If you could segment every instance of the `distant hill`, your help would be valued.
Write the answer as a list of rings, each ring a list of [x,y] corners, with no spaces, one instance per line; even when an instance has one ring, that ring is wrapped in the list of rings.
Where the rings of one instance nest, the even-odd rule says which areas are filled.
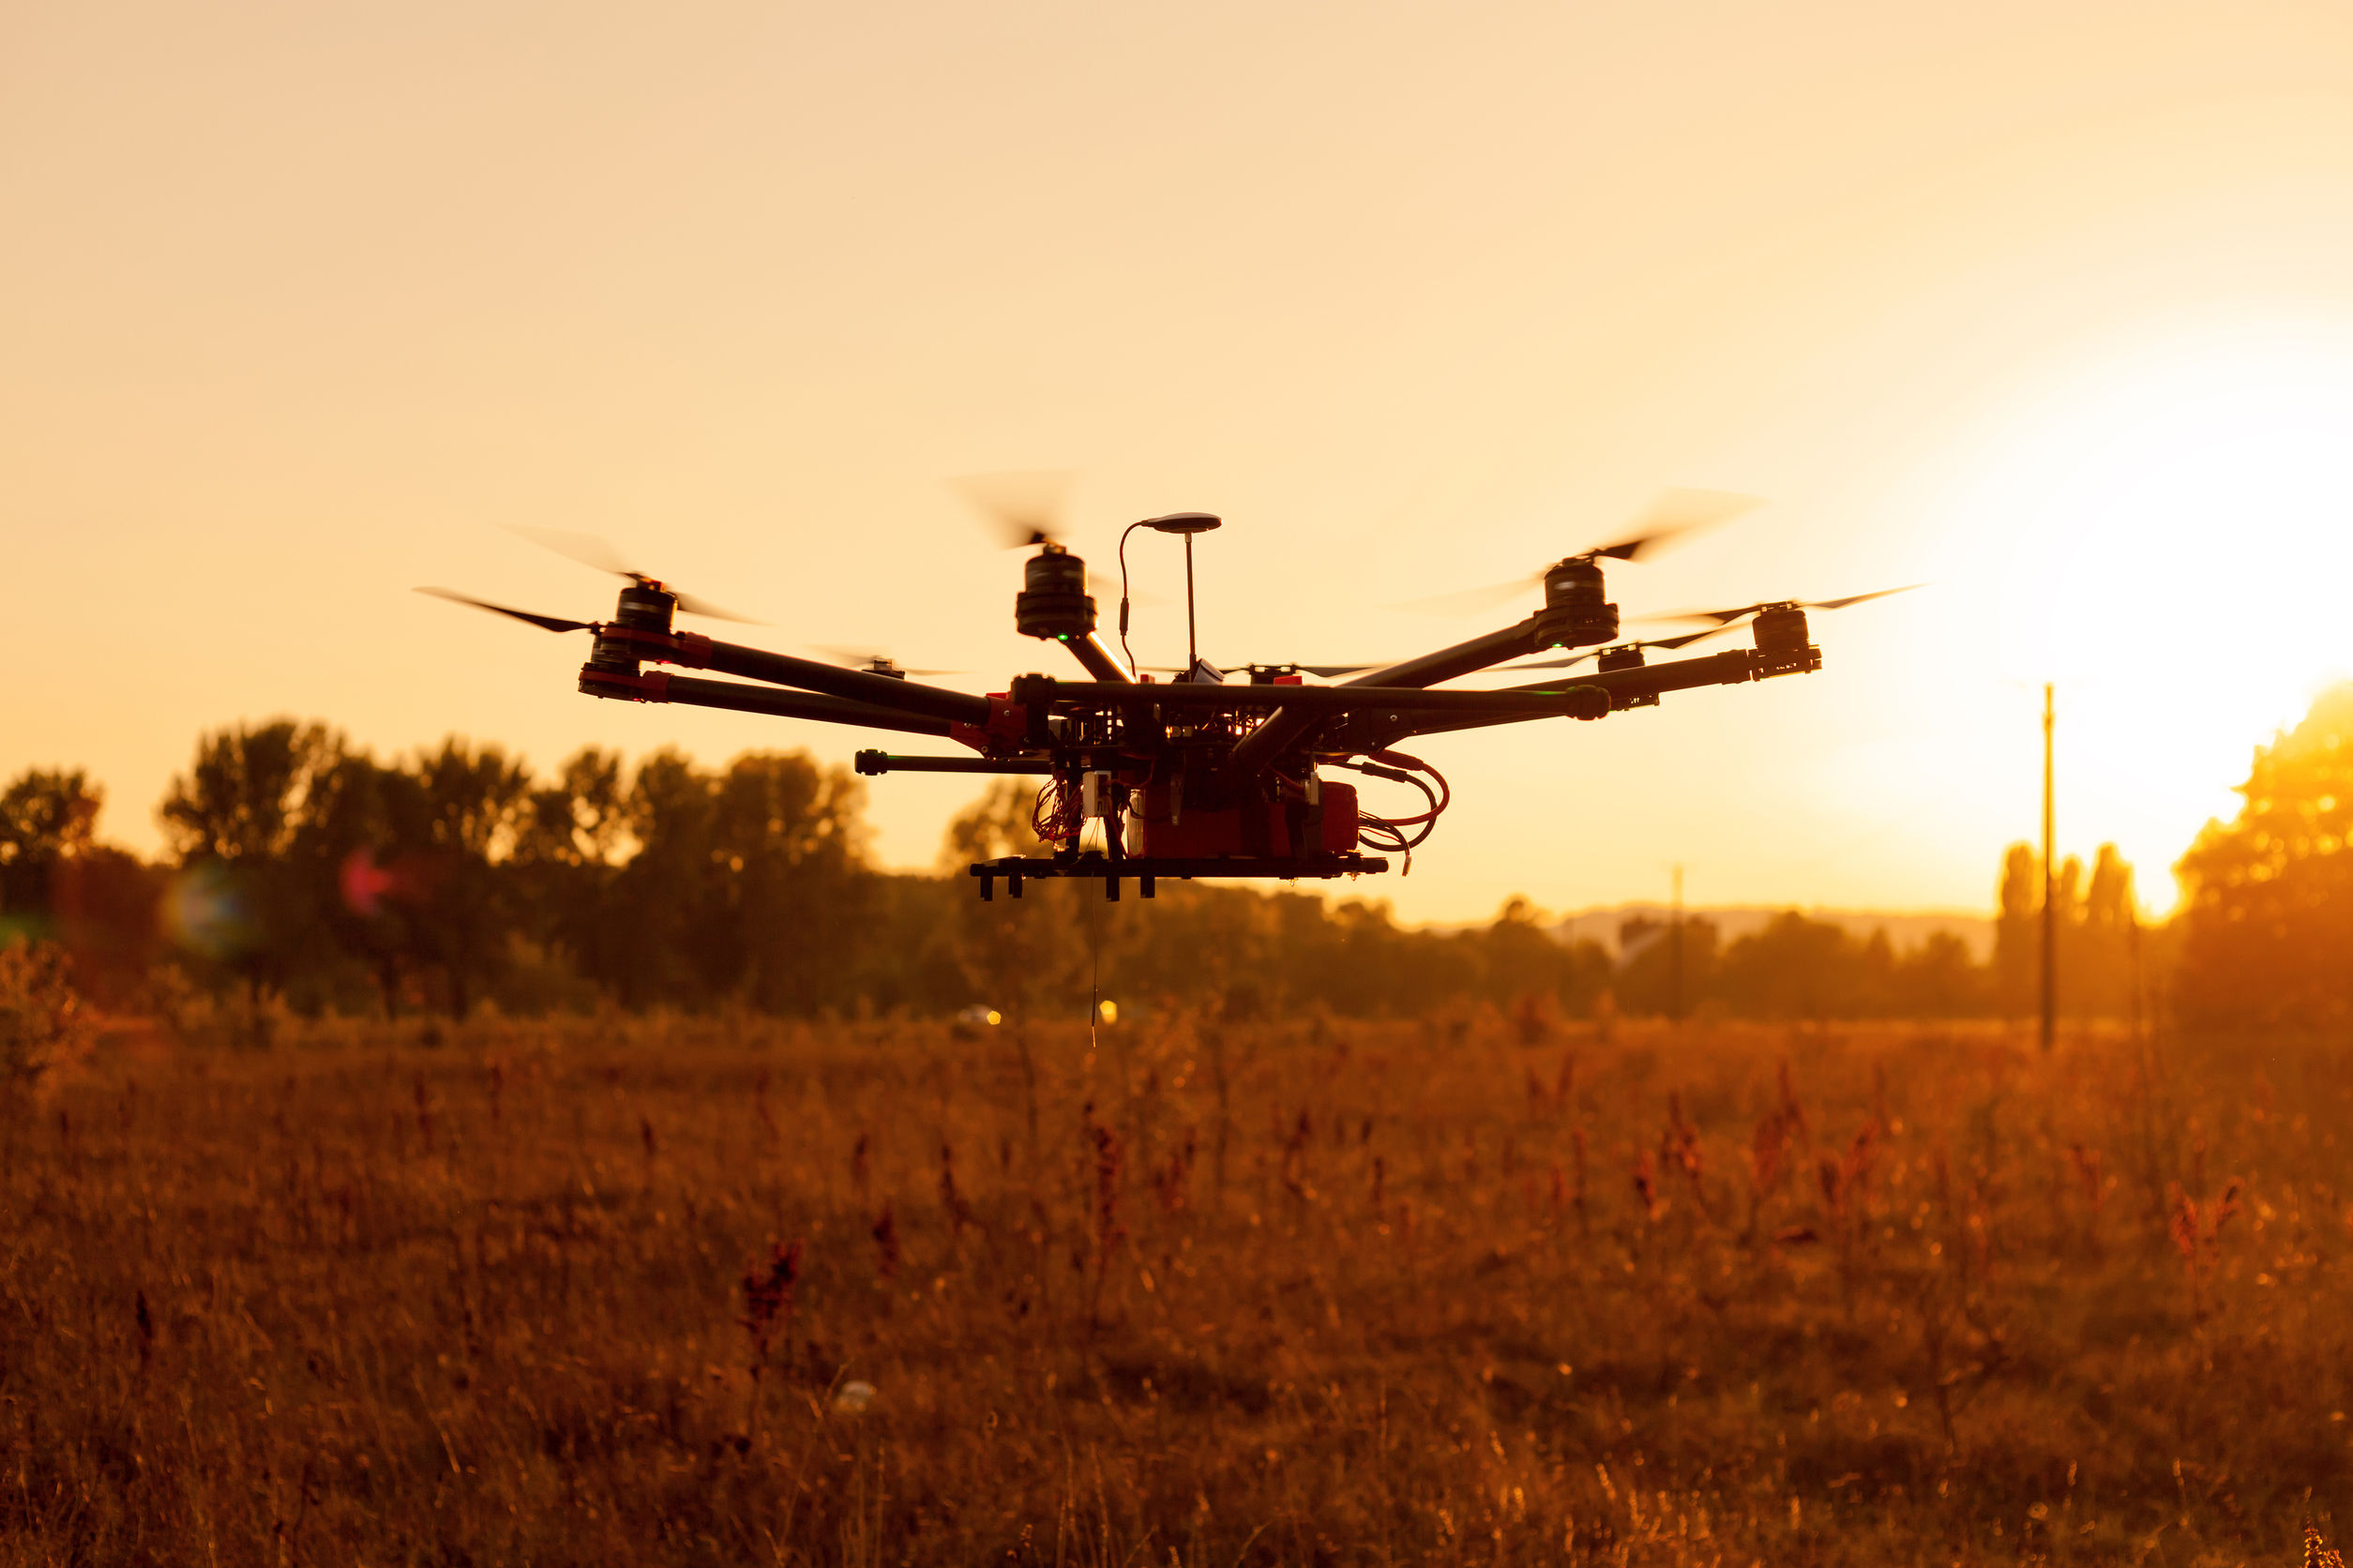
[[[1809,919],[1838,925],[1862,939],[1882,929],[1898,952],[1920,944],[1935,932],[1949,932],[1965,942],[1975,962],[1987,962],[1993,950],[1995,924],[1991,915],[1952,912],[1899,912],[1814,908],[1798,910]],[[1661,922],[1672,917],[1671,906],[1652,903],[1636,903],[1572,912],[1548,928],[1559,942],[1592,941],[1617,956],[1621,926],[1638,917]],[[1792,906],[1735,906],[1708,908],[1687,907],[1685,919],[1705,919],[1713,925],[1723,944],[1758,930]]]

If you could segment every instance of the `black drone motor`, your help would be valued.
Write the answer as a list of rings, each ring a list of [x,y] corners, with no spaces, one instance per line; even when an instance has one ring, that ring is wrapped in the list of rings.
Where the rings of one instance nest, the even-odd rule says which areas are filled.
[[[1644,668],[1648,665],[1643,644],[1636,642],[1603,650],[1596,657],[1596,669],[1603,672]],[[1659,706],[1660,699],[1656,693],[1645,693],[1622,699],[1619,705],[1627,708]]]
[[[1793,603],[1766,607],[1757,613],[1753,624],[1756,649],[1756,675],[1759,679],[1776,675],[1812,672],[1821,670],[1820,651],[1810,644],[1810,632],[1803,610]]]
[[[614,623],[620,626],[666,637],[671,631],[677,597],[651,578],[635,577],[619,593]],[[641,663],[631,644],[620,639],[597,636],[588,663],[593,669],[633,676],[640,672]]]
[[[1619,607],[1605,600],[1604,575],[1597,562],[1590,555],[1563,559],[1545,574],[1546,605],[1536,617],[1534,648],[1590,646],[1607,642],[1619,636]]]
[[[1017,596],[1015,610],[1018,631],[1033,638],[1073,641],[1092,634],[1097,623],[1094,600],[1086,593],[1086,569],[1083,560],[1049,541],[1025,564],[1024,587]]]

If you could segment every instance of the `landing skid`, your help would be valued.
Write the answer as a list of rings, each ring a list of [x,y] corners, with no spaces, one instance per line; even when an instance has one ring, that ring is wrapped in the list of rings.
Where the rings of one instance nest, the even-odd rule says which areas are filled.
[[[1381,857],[1350,854],[1300,857],[1113,857],[1095,852],[1063,857],[1004,857],[970,865],[968,874],[980,879],[982,899],[993,900],[996,881],[1003,878],[1013,897],[1021,898],[1025,881],[1058,878],[1098,879],[1104,882],[1107,900],[1117,901],[1122,879],[1135,878],[1142,897],[1154,898],[1159,879],[1229,878],[1323,879],[1385,872],[1389,862]]]

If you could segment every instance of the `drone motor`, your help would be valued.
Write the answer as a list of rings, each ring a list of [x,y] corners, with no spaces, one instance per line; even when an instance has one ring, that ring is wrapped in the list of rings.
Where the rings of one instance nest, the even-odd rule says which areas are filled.
[[[664,638],[671,633],[678,598],[655,579],[635,576],[619,591],[614,626]],[[598,633],[588,664],[600,671],[634,676],[641,671],[639,647],[626,639]]]
[[[1075,641],[1090,635],[1097,625],[1094,600],[1086,593],[1086,568],[1083,560],[1058,544],[1048,542],[1024,565],[1024,588],[1017,595],[1015,610],[1017,628],[1021,634],[1039,639]]]
[[[1546,606],[1535,617],[1534,639],[1535,648],[1579,647],[1607,642],[1619,636],[1619,607],[1605,600],[1604,574],[1592,555],[1566,558],[1546,571],[1544,580]]]
[[[1821,667],[1820,651],[1810,644],[1810,634],[1804,611],[1793,603],[1763,608],[1753,622],[1758,679],[1772,675],[1817,672]]]

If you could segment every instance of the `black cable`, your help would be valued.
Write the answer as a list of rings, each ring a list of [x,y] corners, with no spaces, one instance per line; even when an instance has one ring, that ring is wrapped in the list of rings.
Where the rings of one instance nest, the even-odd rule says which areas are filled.
[[[1118,551],[1122,586],[1122,592],[1118,623],[1122,650],[1128,663],[1131,681],[1137,677],[1138,672],[1127,640],[1129,622],[1129,580],[1124,550],[1128,536],[1138,528],[1146,525],[1140,521],[1128,525],[1120,537]]]
[[[1418,822],[1423,832],[1412,841],[1417,844],[1427,837],[1447,804],[1428,783],[1410,773],[1375,764],[1342,761],[1334,765],[1389,780],[1411,785],[1423,792],[1428,804],[1427,811],[1404,818],[1373,818],[1396,830]]]

